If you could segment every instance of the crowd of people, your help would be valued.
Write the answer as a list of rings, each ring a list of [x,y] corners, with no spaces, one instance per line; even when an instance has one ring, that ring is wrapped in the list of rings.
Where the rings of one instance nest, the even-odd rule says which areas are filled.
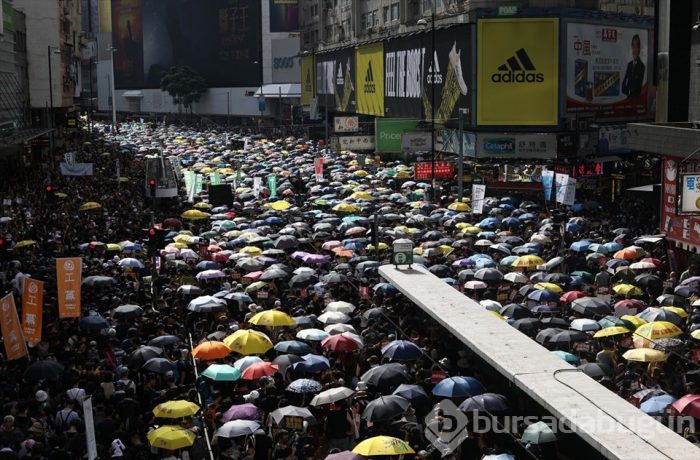
[[[0,459],[86,459],[93,444],[98,459],[357,459],[393,455],[409,458],[581,458],[582,441],[570,437],[565,444],[544,427],[521,426],[511,433],[472,433],[453,451],[442,450],[425,436],[426,425],[443,423],[438,405],[446,397],[462,409],[494,416],[542,412],[378,274],[378,265],[389,262],[392,241],[402,237],[414,241],[415,262],[595,379],[663,422],[673,413],[700,418],[700,267],[692,262],[673,271],[664,242],[643,205],[631,197],[604,206],[589,199],[564,210],[524,196],[488,197],[481,216],[472,213],[468,199],[459,202],[446,186],[432,201],[430,185],[412,180],[410,167],[399,162],[378,163],[350,152],[319,151],[308,139],[269,139],[133,122],[112,133],[102,126],[75,139],[76,160],[93,164],[93,176],[41,176],[34,171],[5,169],[0,184],[1,219],[0,288],[13,296],[21,319],[23,286],[28,278],[44,282],[42,338],[20,359],[0,358],[1,415]],[[179,198],[156,201],[146,197],[145,155],[156,151],[176,158],[183,176],[192,171],[203,176],[203,188],[190,193],[183,180]],[[81,318],[59,319],[55,258],[82,257]],[[233,185],[233,201],[227,205],[209,203],[209,181]],[[166,231],[164,247],[155,248],[143,230],[156,226]],[[679,435],[697,444],[694,423],[678,427]],[[244,149],[231,148],[233,138],[244,144]],[[92,416],[87,421],[84,406],[89,401]]]

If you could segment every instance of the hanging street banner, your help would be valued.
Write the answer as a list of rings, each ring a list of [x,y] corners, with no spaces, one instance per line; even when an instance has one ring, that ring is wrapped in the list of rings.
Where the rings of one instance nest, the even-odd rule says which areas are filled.
[[[424,65],[424,56],[426,52],[426,45],[430,44],[430,36],[425,32],[409,36],[389,39],[384,43],[385,77],[384,94],[385,116],[389,117],[410,118],[422,119],[422,104]]]
[[[58,296],[59,318],[77,318],[81,316],[81,294],[82,272],[82,259],[78,257],[71,258],[56,258],[56,271]]]
[[[41,342],[42,332],[43,310],[43,301],[44,283],[28,277],[24,282],[22,297],[22,327],[25,338],[28,342],[37,343]]]
[[[267,176],[267,182],[268,188],[270,192],[270,198],[275,199],[273,198],[277,198],[277,177],[275,174],[271,174]]]
[[[384,116],[384,58],[383,43],[376,43],[374,44],[359,46],[356,50],[356,96],[357,100],[356,111],[361,114],[380,116]]]
[[[486,186],[482,184],[473,184],[472,187],[472,198],[471,205],[473,214],[483,214],[484,203],[485,199]]]
[[[480,19],[477,24],[477,125],[531,126],[544,125],[557,125],[559,121],[558,111],[559,103],[559,20],[555,18],[509,18],[505,19]]]
[[[541,176],[541,181],[543,188],[545,199],[545,201],[551,201],[553,184],[554,184],[554,171],[550,170],[543,170]]]
[[[13,295],[11,293],[0,299],[0,331],[2,334],[5,350],[6,359],[11,360],[20,359],[28,354],[26,343],[22,332]]]
[[[363,135],[361,136],[342,136],[338,138],[340,149],[343,150],[355,151],[360,150],[375,150],[375,136],[369,135]]]
[[[323,179],[324,165],[324,158],[322,157],[318,157],[314,158],[314,168],[315,178],[317,182],[319,182]]]
[[[301,102],[303,106],[309,106],[315,93],[315,84],[316,80],[314,74],[314,56],[301,56],[301,76],[300,80],[301,84]]]
[[[335,64],[334,53],[315,54],[316,80],[315,90],[319,106],[328,106],[333,107],[335,104]]]
[[[340,112],[349,113],[353,113],[356,111],[355,88],[355,55],[354,46],[333,52],[334,60],[335,109]]]
[[[566,24],[566,109],[568,113],[591,112],[597,117],[638,117],[646,114],[648,107],[650,63],[650,31],[646,29],[594,24],[571,23]]]

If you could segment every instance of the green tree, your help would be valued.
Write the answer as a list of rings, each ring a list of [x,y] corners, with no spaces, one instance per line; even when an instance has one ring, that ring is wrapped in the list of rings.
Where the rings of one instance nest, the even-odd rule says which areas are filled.
[[[208,89],[207,84],[204,78],[196,73],[193,69],[187,66],[174,66],[163,74],[160,84],[161,90],[166,91],[173,98],[173,102],[178,105],[178,111],[182,114],[182,108],[188,109],[192,114],[192,104],[199,101],[201,97]]]

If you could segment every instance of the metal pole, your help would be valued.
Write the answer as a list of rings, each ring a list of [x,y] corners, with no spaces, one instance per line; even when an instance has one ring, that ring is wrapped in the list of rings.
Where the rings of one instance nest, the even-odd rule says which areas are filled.
[[[458,112],[459,132],[459,146],[458,169],[458,201],[462,202],[463,196],[463,172],[464,150],[463,127],[463,113],[461,108]]]
[[[435,15],[436,1],[434,0],[433,2],[431,14],[432,18],[431,33],[431,54],[430,58],[433,67],[431,91],[431,196],[432,194],[431,200],[434,204],[436,200],[435,162],[435,81],[436,69],[434,64],[435,50]]]
[[[226,122],[228,128],[230,121],[230,91],[227,91],[227,117]]]
[[[282,93],[281,88],[281,84],[279,87],[278,85],[279,97],[279,107],[280,115],[279,113],[280,121],[280,128],[282,127],[283,113]]]
[[[113,130],[116,131],[117,127],[116,103],[115,86],[115,81],[114,58],[114,54],[117,50],[111,46],[107,49],[110,51],[112,76],[111,81],[112,110],[112,116]]]
[[[47,48],[48,64],[49,90],[49,103],[48,126],[50,130],[49,135],[49,154],[50,160],[52,167],[54,164],[54,143],[53,120],[54,113],[52,79],[52,65],[51,58],[52,48],[49,44]]]
[[[326,88],[326,92],[324,96],[324,100],[325,120],[325,146],[326,152],[328,152],[329,146],[329,121],[328,116],[329,118],[328,109],[328,88]]]

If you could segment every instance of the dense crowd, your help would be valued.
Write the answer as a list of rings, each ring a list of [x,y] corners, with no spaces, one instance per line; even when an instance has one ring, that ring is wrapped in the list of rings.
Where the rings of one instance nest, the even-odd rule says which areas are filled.
[[[603,205],[587,198],[567,209],[545,206],[540,197],[512,196],[488,197],[483,215],[472,214],[467,200],[458,203],[448,187],[441,188],[432,203],[430,185],[413,181],[409,169],[399,162],[376,164],[349,152],[325,153],[322,178],[313,166],[320,154],[310,140],[293,138],[273,140],[137,123],[123,125],[119,133],[96,132],[73,140],[78,161],[94,163],[93,176],[74,177],[3,168],[0,184],[1,289],[13,295],[21,317],[23,283],[30,278],[45,282],[42,341],[29,344],[29,356],[16,360],[0,359],[1,416],[0,459],[71,459],[87,457],[85,402],[92,404],[97,458],[154,459],[345,459],[404,454],[406,458],[577,458],[575,441],[568,445],[542,427],[522,426],[514,433],[472,433],[453,453],[442,452],[425,437],[425,423],[443,423],[435,404],[446,397],[464,410],[495,415],[536,413],[539,409],[377,274],[378,265],[389,262],[392,240],[409,237],[416,246],[414,261],[624,398],[662,421],[675,412],[699,418],[700,268],[693,260],[673,271],[663,237],[654,236],[654,216],[633,196]],[[144,156],[155,149],[176,158],[182,169],[204,175],[204,188],[189,200],[183,183],[179,198],[153,204],[145,195]],[[82,256],[82,317],[59,320],[55,258]],[[206,186],[214,174],[236,189],[230,206],[209,205]],[[149,258],[143,229],[155,225],[167,230],[166,246]],[[678,428],[679,434],[697,443],[692,423]],[[245,151],[230,147],[232,138],[244,143]],[[268,187],[268,175],[276,174],[277,186]]]

